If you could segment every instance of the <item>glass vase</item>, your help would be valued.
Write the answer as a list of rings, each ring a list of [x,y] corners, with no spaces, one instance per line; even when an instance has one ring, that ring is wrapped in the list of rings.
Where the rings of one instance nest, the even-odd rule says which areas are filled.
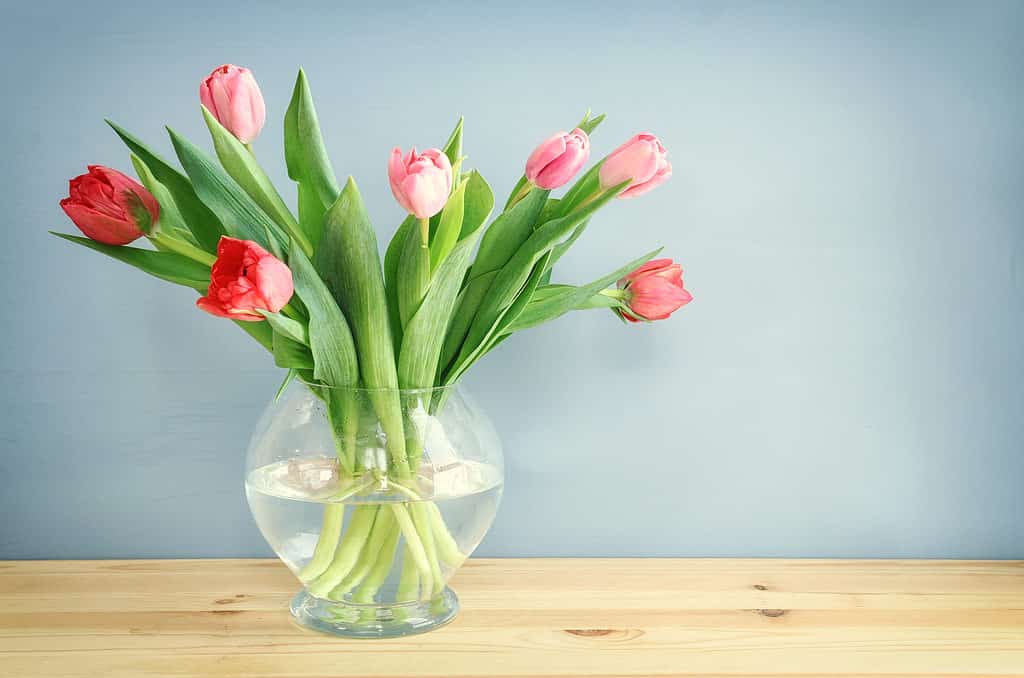
[[[291,602],[291,613],[301,625],[345,637],[394,637],[427,631],[449,622],[458,612],[458,598],[446,584],[484,537],[497,512],[504,484],[501,443],[490,421],[459,386],[411,390],[331,388],[295,380],[267,406],[256,427],[247,454],[245,489],[252,514],[266,541],[304,586]]]

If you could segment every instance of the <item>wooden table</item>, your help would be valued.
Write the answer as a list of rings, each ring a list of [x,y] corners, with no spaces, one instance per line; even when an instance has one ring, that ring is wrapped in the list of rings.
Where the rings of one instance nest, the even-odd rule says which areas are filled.
[[[42,561],[0,562],[0,676],[7,678],[214,676],[307,678],[333,676],[445,677],[552,676],[917,676],[1024,676],[1024,562],[609,559],[473,559],[453,581],[464,608],[453,624],[429,634],[398,640],[344,641],[301,629],[292,623],[285,607],[297,584],[291,574],[275,560]]]

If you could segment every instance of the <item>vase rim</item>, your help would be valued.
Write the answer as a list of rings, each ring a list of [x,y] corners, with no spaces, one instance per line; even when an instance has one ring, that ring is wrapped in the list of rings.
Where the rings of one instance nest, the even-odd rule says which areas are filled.
[[[403,396],[424,395],[453,391],[459,387],[460,379],[448,385],[417,388],[386,388],[382,387],[374,388],[359,386],[334,386],[308,381],[298,375],[295,380],[308,388],[319,388],[334,391],[345,391],[360,394],[367,394],[393,392]]]

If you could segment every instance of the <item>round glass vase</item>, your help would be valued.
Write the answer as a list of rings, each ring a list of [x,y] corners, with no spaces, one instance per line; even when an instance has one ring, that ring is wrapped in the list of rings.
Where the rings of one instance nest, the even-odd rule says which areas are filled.
[[[459,386],[410,390],[334,388],[294,381],[268,405],[257,425],[248,448],[245,489],[252,514],[266,541],[304,586],[291,602],[292,616],[304,626],[344,637],[394,637],[427,631],[449,622],[458,612],[458,598],[446,584],[482,540],[496,515],[503,488],[503,461],[500,441],[490,421]]]

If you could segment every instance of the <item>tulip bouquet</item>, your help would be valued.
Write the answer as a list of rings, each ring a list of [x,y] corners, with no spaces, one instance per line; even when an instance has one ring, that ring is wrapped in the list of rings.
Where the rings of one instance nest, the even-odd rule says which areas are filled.
[[[466,168],[461,119],[442,148],[392,150],[386,164],[390,188],[405,214],[381,260],[374,230],[354,179],[339,185],[328,158],[306,76],[300,71],[284,120],[285,160],[289,177],[297,183],[297,211],[287,205],[256,159],[251,147],[265,121],[265,103],[250,71],[226,64],[212,72],[200,85],[201,111],[212,138],[213,156],[169,128],[170,139],[183,172],[120,126],[108,123],[129,148],[138,181],[108,167],[90,166],[87,173],[73,179],[61,207],[86,237],[56,234],[162,279],[200,292],[196,307],[215,316],[231,319],[272,354],[275,364],[287,370],[283,386],[300,379],[322,402],[335,439],[335,473],[346,480],[349,494],[391,484],[412,499],[408,507],[361,505],[342,531],[342,503],[327,503],[315,552],[298,573],[310,592],[329,601],[349,595],[372,601],[400,538],[407,555],[400,583],[414,599],[438,595],[442,569],[456,566],[465,556],[451,538],[441,514],[418,495],[417,474],[425,452],[411,428],[401,389],[433,389],[454,384],[473,364],[513,334],[579,309],[608,309],[630,324],[664,319],[691,300],[679,265],[651,251],[582,286],[551,282],[556,263],[584,232],[594,214],[612,200],[638,198],[672,175],[665,148],[655,135],[639,133],[584,171],[591,152],[590,136],[604,117],[587,114],[570,133],[558,131],[527,156],[524,174],[494,218],[494,194],[479,171]],[[383,448],[378,456],[357,453],[356,435],[362,413],[346,387],[365,389]],[[421,413],[437,410],[443,397],[425,397],[415,403]],[[126,246],[144,236],[153,249]],[[577,179],[559,198],[551,193]]]

